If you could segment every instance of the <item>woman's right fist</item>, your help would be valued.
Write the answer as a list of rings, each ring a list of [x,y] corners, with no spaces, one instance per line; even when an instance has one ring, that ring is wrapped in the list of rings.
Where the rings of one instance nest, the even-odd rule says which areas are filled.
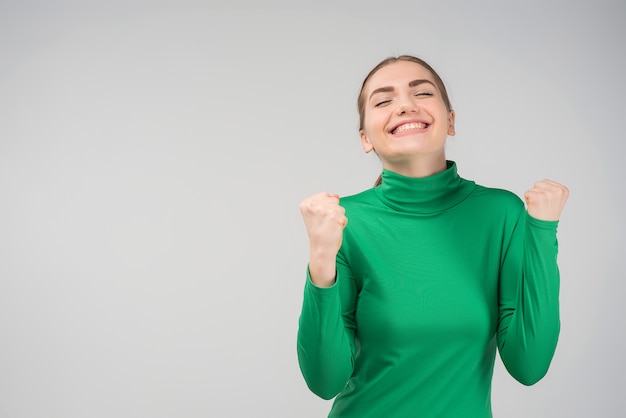
[[[339,196],[335,194],[331,194],[323,192],[314,195],[304,200],[300,204],[300,210],[302,214],[312,248],[323,249],[337,253],[341,245],[342,240],[343,230],[348,221],[345,215],[345,209],[339,205]]]
[[[339,195],[326,193],[319,193],[304,200],[300,204],[300,209],[308,233],[310,244],[309,275],[314,284],[321,287],[328,287],[334,284],[336,276],[336,256],[342,243],[343,231],[348,221],[345,215],[345,209],[339,205]]]

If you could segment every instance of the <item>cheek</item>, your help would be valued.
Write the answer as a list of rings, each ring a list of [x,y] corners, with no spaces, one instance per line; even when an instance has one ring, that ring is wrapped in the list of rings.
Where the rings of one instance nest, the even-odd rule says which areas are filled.
[[[381,112],[370,112],[365,114],[364,126],[367,131],[372,132],[379,132],[384,130],[385,124],[385,119]]]

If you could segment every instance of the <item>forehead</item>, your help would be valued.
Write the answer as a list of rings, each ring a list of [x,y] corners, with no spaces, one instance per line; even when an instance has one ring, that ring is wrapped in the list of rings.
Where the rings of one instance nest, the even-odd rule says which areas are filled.
[[[367,82],[365,90],[368,92],[381,87],[400,87],[407,86],[410,81],[421,79],[425,79],[430,81],[435,84],[434,78],[430,71],[421,65],[417,63],[409,61],[397,61],[383,67],[373,74]]]

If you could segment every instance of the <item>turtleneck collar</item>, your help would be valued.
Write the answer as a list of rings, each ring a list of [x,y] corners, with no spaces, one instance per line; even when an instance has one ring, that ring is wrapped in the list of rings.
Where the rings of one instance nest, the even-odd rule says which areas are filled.
[[[458,204],[466,198],[475,189],[475,183],[461,178],[458,174],[455,161],[448,161],[446,170],[424,178],[417,178],[409,177],[384,169],[382,173],[382,183],[374,189],[378,197],[385,205],[397,211],[418,214],[432,214],[444,211]]]

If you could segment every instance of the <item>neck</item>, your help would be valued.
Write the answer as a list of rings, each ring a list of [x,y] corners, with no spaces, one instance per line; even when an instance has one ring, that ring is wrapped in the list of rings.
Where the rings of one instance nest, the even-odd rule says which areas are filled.
[[[443,212],[455,206],[464,200],[475,188],[475,182],[462,179],[457,172],[456,164],[450,160],[446,165],[446,169],[431,176],[420,178],[410,177],[385,169],[382,174],[382,183],[373,190],[383,204],[395,211],[407,213],[426,215]]]
[[[407,177],[418,178],[428,177],[446,170],[447,166],[445,156],[442,151],[436,155],[430,156],[413,156],[412,158],[404,160],[388,161],[383,161],[383,168],[389,170]]]

